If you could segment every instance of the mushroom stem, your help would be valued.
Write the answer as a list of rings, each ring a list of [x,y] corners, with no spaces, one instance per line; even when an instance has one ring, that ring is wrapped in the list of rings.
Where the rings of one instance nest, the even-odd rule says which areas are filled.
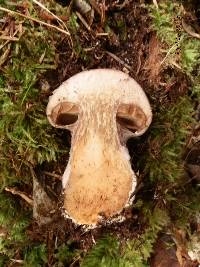
[[[84,138],[85,134],[76,134],[76,140],[71,140],[74,145],[71,150],[70,161],[70,172],[66,172],[63,178],[65,182],[65,194],[64,207],[71,218],[80,224],[96,224],[102,215],[106,218],[110,217],[114,214],[120,213],[129,201],[130,191],[133,184],[136,185],[136,180],[129,161],[129,157],[124,157],[124,149],[121,149],[117,135],[113,134],[116,129],[116,121],[114,125],[108,124],[103,133],[101,128],[92,129],[90,124],[85,130],[90,130],[87,134],[87,139]]]

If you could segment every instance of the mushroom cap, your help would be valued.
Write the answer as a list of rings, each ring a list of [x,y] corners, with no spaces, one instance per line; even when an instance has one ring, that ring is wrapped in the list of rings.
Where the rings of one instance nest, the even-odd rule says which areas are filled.
[[[109,69],[91,69],[93,70],[83,71],[73,76],[61,84],[58,89],[56,89],[50,97],[47,109],[47,116],[49,121],[54,127],[67,129],[71,130],[71,123],[58,123],[56,119],[63,109],[69,114],[74,114],[78,115],[81,111],[81,103],[84,98],[89,102],[93,101],[94,97],[100,99],[110,99],[116,106],[116,115],[120,124],[123,126],[123,131],[127,137],[138,136],[142,135],[148,128],[152,120],[152,111],[148,99],[140,85],[132,78],[127,74],[121,71]],[[62,104],[61,110],[60,108],[60,104]],[[131,127],[125,127],[129,125]]]
[[[131,168],[128,152],[123,143],[131,136],[138,136],[144,133],[150,125],[152,118],[151,108],[148,100],[144,92],[138,83],[126,74],[120,71],[108,69],[97,69],[82,72],[73,76],[62,84],[53,94],[50,98],[47,108],[47,115],[50,123],[55,127],[69,129],[72,133],[72,141],[69,161],[63,176],[64,198],[64,207],[69,217],[75,222],[79,224],[97,225],[100,215],[108,219],[120,213],[129,202],[136,185],[136,177]]]

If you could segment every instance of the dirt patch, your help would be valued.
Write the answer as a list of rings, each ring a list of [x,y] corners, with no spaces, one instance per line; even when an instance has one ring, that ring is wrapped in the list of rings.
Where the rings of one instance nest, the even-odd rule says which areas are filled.
[[[169,235],[161,235],[158,239],[155,245],[154,250],[154,255],[151,260],[151,267],[169,267],[167,266],[176,267],[198,267],[198,262],[194,261],[196,262],[191,261],[187,254],[184,246],[182,244],[182,248],[179,244],[178,249],[176,246],[171,236]]]

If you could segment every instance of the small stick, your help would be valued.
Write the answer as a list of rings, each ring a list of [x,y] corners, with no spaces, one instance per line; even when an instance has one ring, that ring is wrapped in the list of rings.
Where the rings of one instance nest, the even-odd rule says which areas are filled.
[[[96,33],[96,36],[108,36],[109,34],[110,33],[103,32],[101,33]]]
[[[177,64],[174,60],[173,60],[168,61],[177,68],[177,69],[182,70],[181,66]]]
[[[25,15],[18,12],[16,12],[6,8],[0,7],[0,10],[8,13],[11,14],[23,17],[30,20],[43,25],[57,30],[58,31],[59,31],[69,36],[70,36],[70,33],[58,27],[45,22],[41,21],[30,16]]]
[[[5,36],[1,35],[3,36],[0,36],[0,39],[10,41],[17,41],[20,39],[16,37]]]
[[[73,267],[75,263],[81,259],[81,258],[82,257],[79,256],[75,257],[75,258],[71,264],[70,263],[70,267]]]
[[[191,31],[189,27],[182,19],[182,25],[184,30],[191,36],[195,38],[200,39],[200,34],[197,33],[192,31],[192,29]]]
[[[56,178],[60,180],[62,180],[62,176],[57,174],[52,173],[45,171],[43,171],[43,173],[49,176]]]
[[[49,20],[54,21],[57,19],[53,16],[48,14],[47,12],[43,11],[39,13],[39,15],[43,20],[47,20],[48,21]],[[68,16],[62,16],[62,15],[58,17],[64,21],[68,21],[69,17],[68,19]]]
[[[20,191],[15,189],[16,188],[11,188],[5,187],[5,191],[12,193],[13,195],[17,195],[19,196],[26,201],[29,205],[33,206],[33,200],[30,198],[24,193]]]
[[[106,55],[107,54],[121,64],[125,66],[124,67],[131,71],[132,70],[131,66],[130,66],[127,64],[117,56],[114,54],[108,51],[105,51]]]
[[[168,51],[165,56],[163,60],[161,61],[160,65],[161,65],[165,62],[167,58],[175,48],[175,50],[178,48],[179,44],[175,43]]]
[[[138,64],[136,74],[137,76],[140,71],[141,67],[141,53],[142,55],[141,51],[142,53],[141,49],[138,54]]]
[[[19,32],[19,29],[17,29],[14,33],[12,37],[8,37],[8,36],[1,35],[0,38],[1,39],[6,40],[6,42],[0,46],[0,50],[5,46],[11,41],[18,41],[20,38],[21,36],[20,34],[20,37],[19,36],[18,38],[14,36]],[[8,38],[7,40],[6,38],[6,36]],[[5,37],[5,39],[3,38]],[[17,39],[14,39],[15,38]]]
[[[25,262],[22,260],[12,259],[11,257],[11,261],[15,263],[23,264]]]
[[[153,0],[153,3],[156,7],[158,10],[158,5],[157,0]]]
[[[41,3],[36,0],[33,0],[33,2],[39,6],[44,10],[54,17],[56,19],[62,24],[65,29],[67,29],[68,33],[69,32],[66,25],[65,24],[62,19],[61,19],[53,13]]]
[[[130,199],[132,199],[134,195],[135,196],[137,194],[144,185],[142,182],[139,182],[135,190],[131,195],[129,198]]]
[[[95,11],[101,16],[101,10],[100,10],[98,5],[97,4],[95,0],[89,0],[89,2]]]
[[[125,8],[127,4],[128,5],[130,1],[128,0],[123,0],[125,1],[121,4],[117,4],[116,7],[120,9],[120,10],[124,8],[124,6]]]
[[[91,29],[87,22],[86,21],[80,13],[76,11],[77,12],[75,12],[77,16],[86,28],[88,31],[91,31]]]
[[[91,236],[93,244],[96,245],[96,242],[92,233],[91,232]]]
[[[5,63],[10,53],[11,48],[10,43],[7,48],[3,54],[0,58],[0,67]]]

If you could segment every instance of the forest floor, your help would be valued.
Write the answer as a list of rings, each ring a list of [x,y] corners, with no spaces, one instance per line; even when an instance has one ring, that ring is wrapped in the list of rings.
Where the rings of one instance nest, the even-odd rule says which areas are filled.
[[[40,1],[44,6],[38,5],[37,1],[4,1],[0,2],[0,137],[0,184],[1,188],[0,203],[0,266],[87,266],[131,266],[135,267],[146,266],[158,267],[177,266],[198,266],[200,258],[200,249],[196,247],[198,243],[200,228],[199,220],[200,198],[199,194],[200,176],[200,55],[200,6],[197,1],[139,1],[87,1],[80,9],[70,1]],[[127,219],[120,223],[106,224],[86,231],[83,227],[74,225],[69,219],[64,218],[62,208],[62,193],[61,178],[67,162],[70,145],[70,134],[64,130],[52,128],[47,121],[45,111],[49,95],[64,81],[78,72],[95,68],[112,68],[126,72],[139,83],[149,98],[153,113],[153,122],[149,130],[142,137],[130,140],[127,145],[131,156],[132,167],[138,177],[138,184],[133,205],[122,212]],[[49,215],[53,220],[48,225],[40,225],[32,217],[32,180],[35,176],[55,207],[55,212]],[[192,260],[188,254],[190,250],[197,252],[198,256]],[[51,13],[58,15],[56,19]]]

